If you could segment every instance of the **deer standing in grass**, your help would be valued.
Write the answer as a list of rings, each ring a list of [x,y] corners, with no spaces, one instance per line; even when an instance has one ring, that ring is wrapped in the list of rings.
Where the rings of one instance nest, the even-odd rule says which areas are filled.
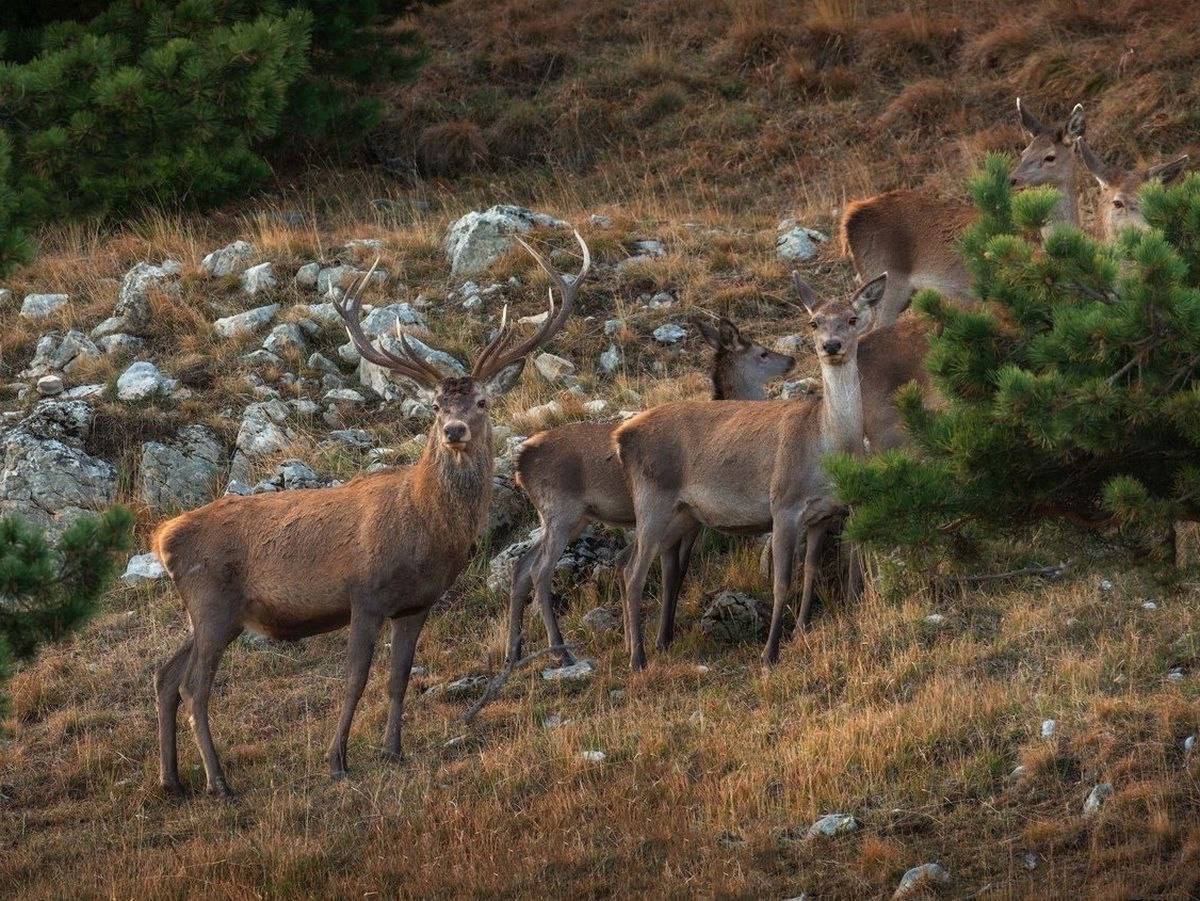
[[[957,248],[958,237],[979,215],[973,205],[943,199],[923,190],[895,190],[850,203],[841,222],[842,246],[852,257],[857,274],[865,281],[887,271],[889,284],[877,315],[880,326],[890,324],[906,309],[914,291],[931,288],[954,300],[971,301],[975,286]],[[1057,129],[1045,125],[1017,98],[1018,117],[1030,140],[1011,173],[1011,183],[1017,187],[1049,185],[1058,189],[1061,198],[1050,219],[1054,223],[1079,224],[1075,145],[1084,133],[1086,124],[1082,106],[1076,105],[1065,124]]]
[[[1123,169],[1103,163],[1085,140],[1081,139],[1076,143],[1076,149],[1086,168],[1099,184],[1101,191],[1098,206],[1098,233],[1103,240],[1112,241],[1126,228],[1143,230],[1149,227],[1142,212],[1140,191],[1147,183],[1157,180],[1167,184],[1181,175],[1189,159],[1186,154],[1167,162],[1145,168]]]
[[[419,635],[430,609],[464,569],[486,520],[491,492],[493,461],[489,410],[493,398],[514,386],[528,354],[557,334],[571,313],[579,287],[590,267],[588,248],[576,232],[583,258],[581,272],[569,282],[525,244],[562,296],[556,312],[551,289],[550,314],[534,335],[514,342],[503,328],[476,360],[469,376],[446,378],[401,339],[400,355],[372,345],[360,327],[361,293],[368,277],[338,306],[349,335],[363,357],[417,383],[434,404],[435,420],[418,463],[356,478],[341,487],[221,499],[168,521],[154,535],[152,547],[176,584],[188,616],[192,636],[159,669],[155,678],[162,787],[180,792],[176,743],[176,717],[181,700],[187,703],[211,794],[231,794],[211,738],[208,711],[211,688],[222,652],[245,628],[278,639],[295,639],[350,626],[344,703],[327,758],[333,778],[346,774],[347,740],[354,712],[366,683],[379,631],[386,618],[392,621],[390,708],[382,746],[385,757],[400,759],[403,704]]]
[[[903,442],[903,429],[891,398],[897,389],[912,380],[929,385],[923,365],[926,326],[915,319],[865,335],[871,328],[873,314],[886,292],[887,273],[869,281],[848,298],[823,301],[799,279],[796,287],[809,314],[824,384],[823,397],[751,403],[734,401],[681,402],[663,405],[636,416],[616,429],[614,437],[634,502],[636,522],[636,550],[625,570],[625,626],[633,670],[645,667],[640,601],[653,555],[699,523],[728,532],[772,533],[773,615],[763,662],[777,662],[785,606],[792,580],[794,551],[802,531],[807,539],[799,625],[807,625],[822,538],[841,512],[821,460],[831,452],[863,453],[865,435],[876,450]]]
[[[516,464],[516,479],[537,509],[542,530],[539,540],[519,558],[514,568],[510,597],[507,657],[510,663],[522,658],[522,614],[532,592],[537,600],[551,646],[564,647],[558,654],[564,666],[575,662],[565,647],[552,604],[551,592],[554,569],[567,544],[592,520],[616,527],[631,527],[634,523],[634,509],[622,468],[612,449],[612,435],[618,424],[579,422],[540,432],[524,442]],[[742,334],[730,320],[722,318],[715,327],[700,319],[696,323],[705,341],[715,349],[712,374],[713,399],[765,400],[765,385],[789,372],[796,362],[791,356],[771,351]],[[674,610],[699,525],[662,551],[664,609]],[[672,637],[660,632],[659,648],[665,648]]]

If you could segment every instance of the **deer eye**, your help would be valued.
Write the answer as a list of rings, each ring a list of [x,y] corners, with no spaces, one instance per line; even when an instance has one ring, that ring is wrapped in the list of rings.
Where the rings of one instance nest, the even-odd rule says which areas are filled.
[[[1118,209],[1122,209],[1126,206],[1123,201],[1119,199],[1113,199],[1113,206]]]
[[[487,404],[487,400],[481,398],[477,403],[478,408],[486,408]]]
[[[853,326],[858,324],[858,317],[850,317],[848,321],[849,325]]]
[[[435,403],[432,404],[432,409],[434,413],[440,412],[441,408],[439,404],[435,402]]]
[[[810,321],[810,328],[814,330],[818,328],[818,324],[815,320],[811,320],[813,321]]]
[[[1055,154],[1051,153],[1044,157],[1044,163],[1053,163],[1056,158]]]

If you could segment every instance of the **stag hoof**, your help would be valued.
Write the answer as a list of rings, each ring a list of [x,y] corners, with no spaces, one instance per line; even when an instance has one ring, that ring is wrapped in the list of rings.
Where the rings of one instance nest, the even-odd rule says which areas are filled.
[[[382,750],[380,754],[381,759],[389,764],[400,765],[408,759],[402,749],[396,750]]]
[[[236,796],[234,792],[230,789],[228,785],[222,783],[207,788],[207,793],[211,796],[219,800],[229,802],[235,800]]]
[[[182,797],[185,793],[182,783],[177,780],[171,781],[160,781],[160,788],[163,793],[170,797]]]

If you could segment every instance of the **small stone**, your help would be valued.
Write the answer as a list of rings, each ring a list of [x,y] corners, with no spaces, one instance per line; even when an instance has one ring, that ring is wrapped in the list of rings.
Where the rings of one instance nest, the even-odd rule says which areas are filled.
[[[156,581],[167,577],[166,571],[154,553],[149,552],[133,556],[129,561],[126,570],[122,576],[122,581],[127,584],[139,584]]]
[[[773,346],[776,351],[787,354],[796,354],[805,350],[808,346],[808,341],[802,334],[793,334],[777,338]]]
[[[488,677],[478,674],[465,676],[447,683],[440,687],[440,693],[450,700],[461,700],[476,695],[485,689],[489,681]]]
[[[1050,739],[1056,734],[1057,728],[1057,721],[1053,719],[1047,719],[1042,722],[1040,732],[1042,739]]]
[[[819,396],[822,392],[822,384],[819,378],[808,377],[784,382],[781,388],[780,395],[781,399],[791,399],[804,396]]]
[[[1023,868],[1029,871],[1036,870],[1040,863],[1040,856],[1033,852],[1027,852],[1023,854],[1021,859]]]
[[[615,345],[610,345],[608,349],[601,354],[599,360],[599,367],[605,373],[610,375],[616,372],[622,366],[622,354],[619,348]]]
[[[543,719],[542,724],[543,728],[548,729],[558,728],[570,721],[564,719],[561,715],[554,713],[555,714],[550,714]]]
[[[1013,769],[1009,775],[1009,778],[1013,780],[1018,780],[1024,777],[1027,772],[1027,767],[1024,765],[1018,765]]]
[[[359,392],[353,389],[348,389],[344,388],[327,391],[323,398],[326,403],[338,403],[359,405],[365,403],[365,397]]]
[[[1147,600],[1142,603],[1141,606],[1143,610],[1151,611],[1158,610],[1158,604],[1151,600]]]
[[[202,260],[201,269],[211,277],[221,277],[237,274],[246,270],[255,253],[254,246],[245,241],[238,240],[205,256]]]
[[[118,399],[124,401],[138,401],[159,395],[168,394],[179,386],[178,380],[167,378],[152,362],[140,361],[132,364],[119,377],[116,384]]]
[[[1180,668],[1175,668],[1167,673],[1166,678],[1169,681],[1173,683],[1181,683],[1185,678],[1185,672]]]
[[[626,323],[624,319],[616,318],[605,320],[604,327],[604,332],[605,336],[611,337],[621,332],[626,327]]]
[[[575,365],[570,361],[564,358],[544,351],[534,359],[534,365],[539,374],[550,383],[555,384],[564,382],[575,373]]]
[[[373,339],[385,334],[394,335],[399,327],[406,326],[425,328],[426,324],[423,315],[408,303],[396,303],[374,309],[362,320],[362,330],[368,337]]]
[[[244,292],[251,295],[276,287],[277,283],[273,273],[271,262],[265,262],[249,268],[242,274],[241,284]]]
[[[1091,790],[1086,799],[1083,806],[1083,815],[1086,817],[1091,817],[1098,813],[1103,806],[1114,793],[1113,786],[1109,783],[1102,783],[1097,785]]]
[[[308,288],[315,288],[317,284],[317,279],[321,268],[319,263],[315,262],[310,262],[299,267],[295,275],[294,280],[298,286]]]
[[[652,310],[657,309],[669,308],[675,305],[675,298],[670,294],[666,292],[659,292],[652,297],[647,304],[648,309]]]
[[[340,368],[331,360],[319,352],[315,352],[309,356],[307,363],[308,368],[316,370],[326,374],[339,375],[341,374]]]
[[[64,382],[61,376],[53,374],[49,374],[41,377],[36,381],[36,389],[38,394],[45,397],[54,396],[62,393],[64,389]]]
[[[609,691],[609,698],[611,703],[618,703],[624,700],[626,696],[625,690],[621,689],[613,689]]]
[[[921,890],[937,885],[947,884],[950,880],[950,875],[939,863],[927,863],[909,869],[902,878],[893,896],[894,899],[907,897]]]
[[[665,256],[666,252],[666,248],[663,242],[654,239],[636,240],[631,246],[634,254],[653,258]]]
[[[544,324],[549,317],[549,310],[533,315],[521,317],[517,320],[517,324],[521,326],[527,326],[533,328],[539,327]]]
[[[594,673],[594,667],[590,660],[581,660],[570,666],[544,669],[541,674],[543,680],[549,682],[563,682],[578,683],[590,680]]]
[[[591,226],[602,229],[608,229],[613,227],[613,219],[607,215],[601,214],[590,214],[588,221]]]
[[[590,629],[596,632],[604,632],[613,631],[620,628],[622,621],[621,617],[606,607],[595,607],[582,617],[581,622]]]
[[[703,634],[717,643],[731,645],[758,641],[766,625],[760,609],[763,605],[757,598],[747,594],[730,590],[723,590],[716,594],[708,604],[701,617],[700,627]]]
[[[860,825],[856,818],[851,815],[840,813],[833,813],[822,816],[811,825],[807,832],[807,837],[811,839],[823,837],[832,838],[853,833],[859,829]]]
[[[674,323],[668,323],[656,328],[653,333],[653,337],[658,343],[666,345],[673,345],[681,341],[687,334],[687,330],[683,327]]]
[[[598,750],[584,750],[579,753],[579,757],[583,760],[589,763],[602,763],[606,758],[605,752]]]
[[[1186,754],[1190,754],[1194,749],[1197,743],[1197,735],[1193,734],[1186,737],[1183,742],[1183,748]]]
[[[24,299],[20,312],[21,317],[33,320],[41,320],[49,317],[62,308],[69,302],[69,294],[29,294]]]
[[[592,416],[600,416],[606,413],[609,408],[608,402],[603,399],[594,399],[583,404],[583,411]]]
[[[104,355],[117,355],[134,356],[143,350],[145,343],[142,338],[123,333],[115,333],[100,338],[95,342]]]
[[[467,744],[468,738],[467,734],[464,734],[453,737],[444,743],[444,749],[451,750],[463,747]]]
[[[214,329],[221,337],[232,338],[253,333],[262,329],[273,320],[279,309],[279,304],[270,304],[216,320],[214,324]]]
[[[700,675],[704,675],[711,671],[709,666],[700,664],[695,667],[696,672]]]
[[[262,345],[262,349],[281,357],[290,352],[301,354],[307,351],[307,342],[301,329],[296,323],[282,323],[275,326],[264,340]]]
[[[928,624],[935,627],[939,627],[945,623],[947,619],[947,616],[937,613],[932,613],[925,617],[924,621]]]
[[[1107,579],[1102,579],[1098,585],[1099,591],[1103,593],[1107,593],[1112,591],[1114,587],[1114,583]]]
[[[800,226],[792,225],[776,237],[776,254],[782,259],[795,262],[806,262],[811,260],[818,254],[818,245],[827,242],[829,237],[818,231]]]

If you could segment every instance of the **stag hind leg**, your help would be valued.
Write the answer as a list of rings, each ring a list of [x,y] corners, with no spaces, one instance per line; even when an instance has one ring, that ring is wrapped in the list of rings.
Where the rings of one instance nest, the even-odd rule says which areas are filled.
[[[679,595],[689,567],[691,552],[701,527],[689,514],[679,514],[669,528],[663,542],[663,550],[659,558],[662,571],[663,600],[656,645],[657,650],[667,650],[673,642],[676,613]]]
[[[183,790],[178,771],[177,740],[177,717],[180,700],[180,689],[193,647],[193,642],[190,637],[172,656],[159,667],[154,678],[160,750],[160,784],[163,790],[172,794],[181,794]]]
[[[767,666],[774,666],[778,661],[784,615],[792,582],[795,556],[795,547],[799,530],[796,515],[790,511],[784,514],[777,514],[773,519],[771,537],[771,555],[773,594],[772,616],[767,642],[762,655],[762,663]]]
[[[643,593],[650,566],[664,544],[664,539],[674,517],[675,498],[665,493],[645,490],[640,498],[635,496],[637,526],[635,550],[625,568],[625,625],[627,646],[630,652],[631,670],[638,671],[645,668],[646,662],[641,612]]]
[[[335,779],[344,778],[347,774],[346,760],[348,736],[356,708],[366,684],[377,638],[383,621],[383,615],[353,610],[349,631],[345,694],[342,709],[338,724],[328,752],[328,758],[331,777]]]
[[[209,704],[213,682],[222,655],[227,647],[242,630],[240,624],[210,623],[200,620],[195,622],[192,648],[180,687],[180,694],[190,707],[190,719],[194,735],[202,757],[206,776],[206,789],[211,794],[227,798],[233,794],[225,778],[211,735],[209,719]]]

